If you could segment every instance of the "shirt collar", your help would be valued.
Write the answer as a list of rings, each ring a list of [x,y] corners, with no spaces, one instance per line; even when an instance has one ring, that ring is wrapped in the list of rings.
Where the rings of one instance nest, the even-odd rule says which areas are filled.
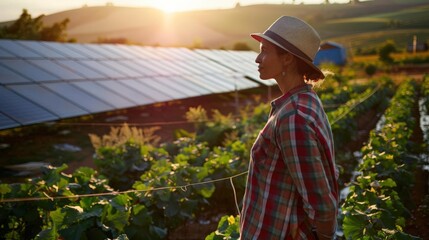
[[[283,94],[283,95],[275,99],[271,102],[271,105],[273,108],[280,105],[286,101],[293,95],[297,93],[306,92],[312,91],[312,87],[310,84],[306,84],[304,85],[300,85]]]

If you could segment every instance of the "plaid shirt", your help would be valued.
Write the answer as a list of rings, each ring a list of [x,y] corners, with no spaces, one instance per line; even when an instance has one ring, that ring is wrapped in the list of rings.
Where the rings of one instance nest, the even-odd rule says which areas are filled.
[[[336,219],[338,204],[338,188],[337,181],[338,173],[335,166],[334,146],[331,128],[319,98],[309,85],[295,88],[272,102],[269,119],[252,147],[248,178],[241,216],[241,239],[315,239],[311,232],[315,219],[323,221]]]

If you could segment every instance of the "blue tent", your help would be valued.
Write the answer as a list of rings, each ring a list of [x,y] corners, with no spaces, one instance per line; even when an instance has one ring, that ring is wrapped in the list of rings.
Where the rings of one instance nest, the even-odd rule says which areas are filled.
[[[338,65],[344,65],[346,62],[347,58],[346,53],[346,49],[340,44],[333,42],[324,42],[320,47],[320,51],[316,54],[314,62],[316,65],[320,65],[322,63],[332,63]]]

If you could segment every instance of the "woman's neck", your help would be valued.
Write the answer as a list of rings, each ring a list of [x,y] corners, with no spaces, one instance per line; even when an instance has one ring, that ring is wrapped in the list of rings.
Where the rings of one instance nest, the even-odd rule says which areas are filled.
[[[285,76],[281,76],[280,79],[275,79],[282,93],[285,94],[291,90],[299,86],[302,86],[306,84],[304,81],[303,77],[297,74],[289,74],[291,75],[286,74]]]

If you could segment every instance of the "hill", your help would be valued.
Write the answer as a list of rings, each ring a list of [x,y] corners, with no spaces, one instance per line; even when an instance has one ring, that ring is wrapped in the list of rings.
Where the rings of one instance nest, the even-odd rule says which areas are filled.
[[[368,47],[393,37],[397,43],[403,47],[412,39],[412,35],[418,34],[419,39],[427,40],[429,35],[429,2],[421,0],[376,0],[354,4],[336,4],[304,5],[281,4],[277,5],[270,4],[243,6],[229,9],[184,12],[168,14],[156,9],[107,6],[99,7],[84,7],[45,16],[44,20],[46,24],[51,24],[69,17],[70,21],[67,31],[70,37],[76,38],[80,42],[93,42],[100,38],[124,38],[133,43],[147,45],[176,46],[188,46],[198,45],[209,48],[231,48],[235,42],[247,42],[255,51],[259,45],[249,38],[249,33],[263,31],[278,17],[282,15],[290,15],[300,17],[311,23],[319,32],[323,40],[333,40],[354,48]]]

